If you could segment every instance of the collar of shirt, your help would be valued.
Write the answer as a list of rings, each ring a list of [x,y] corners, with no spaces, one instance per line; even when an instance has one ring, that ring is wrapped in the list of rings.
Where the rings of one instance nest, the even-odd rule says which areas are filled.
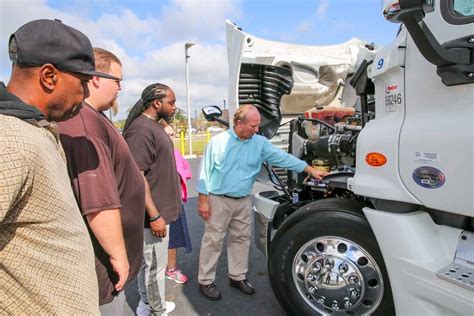
[[[89,101],[84,100],[83,103],[83,105],[86,105],[93,109],[94,111],[99,112],[95,106]]]
[[[229,128],[228,131],[229,134],[233,136],[234,139],[244,143],[249,141],[252,139],[246,139],[244,140],[240,139],[233,128]]]

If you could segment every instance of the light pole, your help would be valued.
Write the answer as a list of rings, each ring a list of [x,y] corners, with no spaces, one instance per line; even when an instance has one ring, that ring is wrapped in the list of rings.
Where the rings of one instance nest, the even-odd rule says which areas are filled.
[[[190,56],[188,54],[188,50],[190,47],[194,45],[194,43],[189,43],[189,42],[185,44],[185,66],[186,86],[187,107],[188,125],[188,131],[189,151],[189,155],[192,155],[192,151],[191,122],[191,114],[190,105],[189,88],[188,90],[189,84],[189,76],[188,63],[188,59]]]

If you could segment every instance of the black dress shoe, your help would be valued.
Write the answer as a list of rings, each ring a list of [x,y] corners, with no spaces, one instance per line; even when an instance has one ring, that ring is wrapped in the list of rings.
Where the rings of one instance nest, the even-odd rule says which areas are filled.
[[[212,284],[206,285],[199,284],[199,288],[202,294],[203,293],[208,299],[215,300],[220,300],[221,298],[221,293],[216,289],[216,285],[214,283],[210,283]]]
[[[237,289],[243,293],[249,295],[253,294],[255,293],[255,289],[253,287],[246,279],[238,281],[237,280],[229,279],[229,285]]]

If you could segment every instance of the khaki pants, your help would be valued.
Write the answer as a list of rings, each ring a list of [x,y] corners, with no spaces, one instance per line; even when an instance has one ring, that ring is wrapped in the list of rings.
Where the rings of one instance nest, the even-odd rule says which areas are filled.
[[[221,253],[224,237],[228,233],[227,247],[228,265],[229,277],[235,280],[245,280],[248,269],[248,264],[251,228],[251,216],[252,202],[250,196],[240,199],[233,199],[209,194],[208,199],[211,210],[211,216],[205,223],[205,230],[201,246],[199,261],[198,283],[205,285],[213,283],[215,278],[218,260]]]

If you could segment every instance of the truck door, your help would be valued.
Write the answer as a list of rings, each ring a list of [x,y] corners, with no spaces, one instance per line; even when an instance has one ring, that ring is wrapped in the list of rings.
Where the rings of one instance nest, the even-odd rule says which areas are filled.
[[[474,175],[474,141],[474,73],[472,57],[474,59],[474,2],[463,0],[435,1],[434,10],[426,15],[423,21],[442,47],[450,49],[451,53],[455,50],[464,51],[458,59],[460,65],[437,66],[430,62],[422,53],[423,49],[408,28],[411,35],[407,40],[405,66],[405,92],[404,96],[405,118],[400,132],[399,153],[399,169],[402,180],[410,192],[424,205],[431,208],[474,217],[473,179]]]

